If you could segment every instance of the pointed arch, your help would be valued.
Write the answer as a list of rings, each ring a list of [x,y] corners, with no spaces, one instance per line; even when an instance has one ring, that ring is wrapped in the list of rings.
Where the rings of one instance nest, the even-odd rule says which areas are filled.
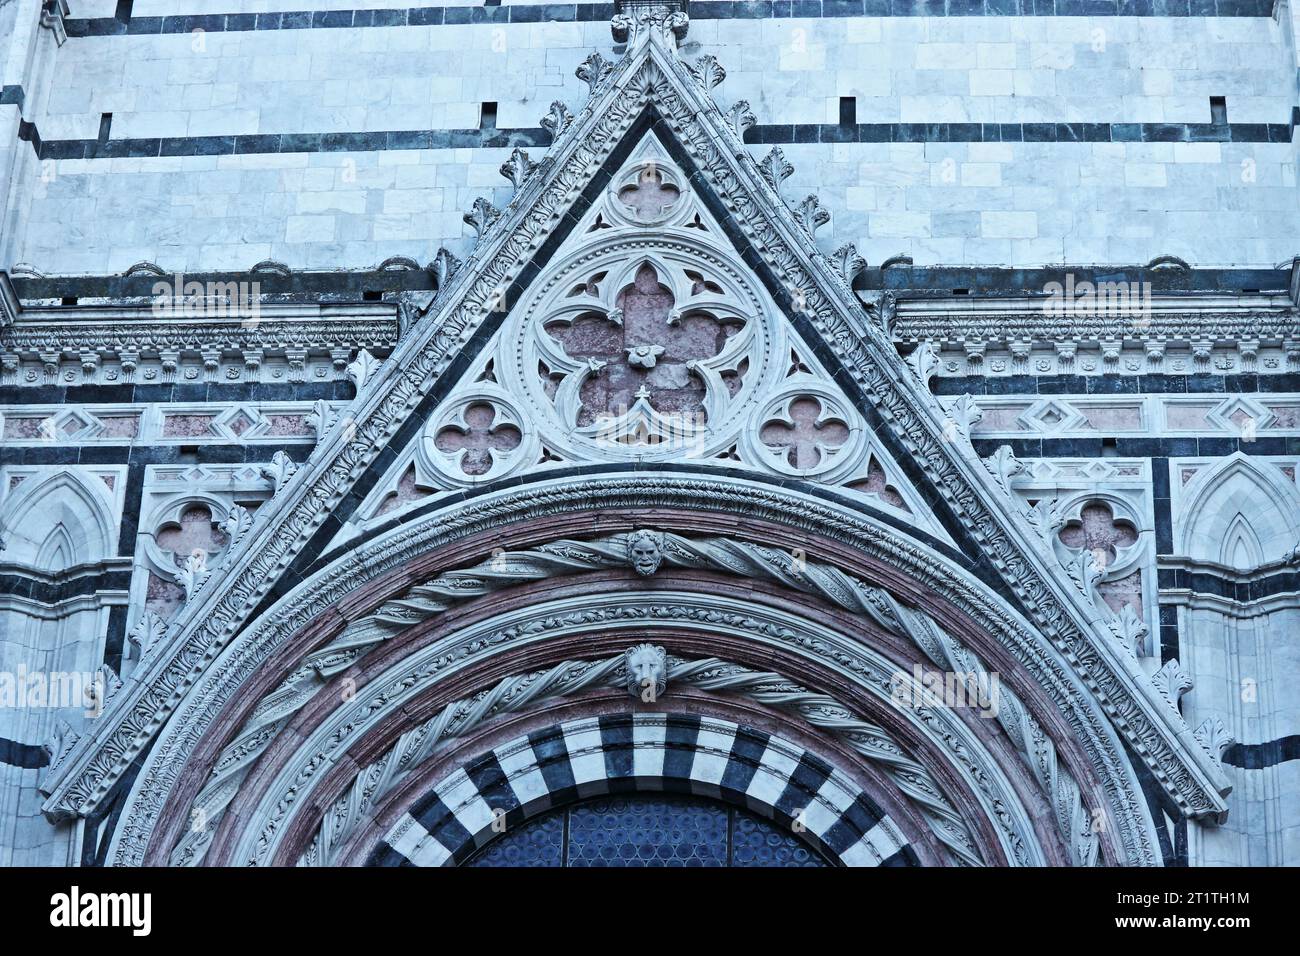
[[[1195,475],[1188,488],[1189,498],[1181,520],[1180,550],[1189,557],[1216,562],[1243,570],[1279,559],[1290,553],[1300,539],[1300,492],[1276,469],[1263,465],[1239,452]]]
[[[80,564],[100,561],[114,554],[117,525],[106,488],[101,481],[90,479],[69,468],[39,480],[27,479],[5,502],[1,524],[6,528],[6,555],[10,560],[55,573]]]

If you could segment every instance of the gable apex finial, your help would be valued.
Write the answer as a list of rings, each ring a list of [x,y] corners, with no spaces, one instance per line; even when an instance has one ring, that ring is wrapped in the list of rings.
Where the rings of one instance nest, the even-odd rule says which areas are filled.
[[[613,38],[617,43],[626,43],[629,49],[639,44],[643,39],[656,34],[674,50],[685,37],[689,27],[689,21],[684,0],[620,0],[616,4],[616,12],[610,21]]]

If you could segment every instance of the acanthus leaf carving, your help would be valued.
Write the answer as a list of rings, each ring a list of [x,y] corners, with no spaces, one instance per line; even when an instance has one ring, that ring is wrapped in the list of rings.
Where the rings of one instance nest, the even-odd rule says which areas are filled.
[[[484,197],[478,197],[474,201],[470,210],[463,215],[463,221],[475,230],[477,240],[481,241],[493,224],[500,216],[500,210]]]
[[[354,360],[346,366],[346,373],[353,382],[357,393],[361,392],[375,370],[382,363],[366,349],[361,349]]]
[[[856,279],[867,267],[866,260],[861,256],[853,243],[845,243],[836,249],[831,258],[831,262],[845,283],[851,287]]]
[[[822,205],[819,197],[813,193],[803,199],[795,209],[795,218],[804,228],[810,237],[814,237],[817,230],[831,221],[831,216],[829,211]]]
[[[273,482],[274,493],[278,493],[298,471],[298,466],[284,450],[275,452],[269,465],[262,466],[261,471],[264,476]]]
[[[575,75],[589,86],[589,94],[594,94],[599,85],[603,82],[613,69],[613,63],[607,60],[598,52],[593,52],[575,69]]]
[[[982,420],[983,411],[968,392],[955,400],[946,410],[948,425],[945,430],[945,434],[972,450],[971,439],[974,426]],[[992,469],[990,462],[987,458],[984,463]]]
[[[51,737],[42,747],[49,758],[38,789],[45,794],[49,794],[50,790],[46,789],[46,783],[56,776],[60,767],[77,744],[81,736],[66,719],[60,719],[56,724],[55,729]]]
[[[1082,594],[1090,601],[1095,602],[1095,586],[1105,571],[1098,563],[1092,550],[1084,548],[1065,557],[1062,562],[1070,578]]]
[[[1010,500],[1017,501],[1011,479],[1026,472],[1025,465],[1017,459],[1010,445],[1000,445],[989,458],[983,458],[983,462],[993,476],[996,486]],[[970,422],[965,425],[964,437],[969,441]]]
[[[1181,665],[1178,659],[1174,658],[1164,663],[1151,679],[1157,690],[1160,694],[1175,710],[1179,710],[1179,702],[1182,695],[1194,687],[1194,683],[1190,675]]]
[[[307,422],[314,432],[318,443],[322,440],[335,421],[335,414],[328,401],[320,399],[313,403],[312,409],[307,418]]]
[[[734,103],[727,113],[728,122],[738,138],[743,142],[745,133],[757,124],[757,119],[747,100],[742,99]]]
[[[691,73],[706,91],[710,92],[724,81],[727,75],[725,70],[715,56],[707,54],[700,57],[694,65],[689,67]]]
[[[1221,767],[1224,752],[1237,741],[1228,729],[1222,718],[1217,715],[1212,715],[1204,720],[1193,733],[1195,738],[1210,755],[1216,765]]]
[[[211,572],[206,568],[206,552],[196,551],[187,556],[184,564],[174,575],[174,581],[184,589],[186,603],[190,602],[206,582]]]
[[[557,139],[574,123],[574,117],[565,104],[559,101],[553,101],[550,106],[546,115],[538,123],[551,134],[553,140]]]
[[[437,281],[437,288],[440,293],[446,286],[461,264],[459,259],[444,247],[440,247],[428,268],[434,274]]]
[[[1131,605],[1125,604],[1116,617],[1108,622],[1111,630],[1129,661],[1136,661],[1141,643],[1148,633],[1147,625],[1135,611]],[[1104,571],[1096,562],[1093,552],[1087,549],[1082,549],[1073,561],[1071,565],[1081,568],[1085,578],[1089,580],[1089,590],[1084,593],[1092,596],[1091,589]]]
[[[156,647],[164,640],[168,630],[168,625],[161,617],[151,610],[146,609],[141,616],[128,636],[128,640],[136,649],[136,659],[142,661],[148,658]]]
[[[930,340],[922,340],[908,357],[908,364],[914,376],[920,385],[928,391],[929,381],[937,372],[940,364],[940,360],[934,345]]]
[[[773,146],[769,151],[759,162],[759,170],[767,184],[779,195],[781,190],[781,184],[794,173],[794,166],[787,161],[783,152],[779,147]]]
[[[500,172],[512,184],[516,191],[522,188],[524,184],[537,168],[539,164],[531,160],[527,152],[517,146],[512,152],[506,162],[501,165]]]
[[[227,536],[228,542],[226,549],[227,559],[223,564],[223,568],[233,556],[236,546],[243,538],[251,526],[253,521],[252,514],[240,504],[236,503],[232,505],[226,516],[218,525],[218,529]]]

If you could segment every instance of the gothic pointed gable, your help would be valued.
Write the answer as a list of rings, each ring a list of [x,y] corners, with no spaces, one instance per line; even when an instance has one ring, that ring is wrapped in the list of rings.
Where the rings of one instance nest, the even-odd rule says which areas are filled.
[[[653,129],[642,134],[533,281],[512,303],[506,319],[363,502],[331,548],[412,508],[430,508],[458,492],[518,477],[542,478],[600,465],[676,465],[708,473],[742,473],[766,481],[797,480],[886,514],[908,532],[956,546],[869,422],[740,256],[721,225]]]
[[[976,568],[1012,599],[1077,673],[1172,799],[1192,815],[1221,814],[1226,786],[1217,762],[1141,673],[1123,642],[1131,636],[1095,602],[1086,567],[1067,575],[1006,490],[1015,459],[977,460],[967,440],[968,422],[949,420],[926,390],[924,361],[909,369],[861,307],[844,276],[815,248],[815,230],[826,214],[813,197],[792,206],[779,193],[787,168],[778,152],[757,163],[740,141],[750,117],[742,103],[725,115],[711,99],[720,69],[713,60],[689,66],[676,53],[685,15],[659,12],[615,19],[629,41],[626,56],[612,67],[596,58],[583,65],[593,93],[576,118],[557,103],[547,120],[555,142],[541,164],[519,153],[505,170],[518,189],[504,211],[481,201],[467,219],[481,233],[472,255],[458,266],[444,257],[446,280],[433,303],[413,320],[392,356],[378,368],[359,370],[362,387],[349,413],[333,423],[310,460],[283,481],[232,550],[228,568],[204,581],[148,664],[135,671],[94,734],[83,737],[46,782],[50,815],[91,814],[142,754],[189,689],[255,614],[291,590],[353,515],[379,510],[372,493],[388,492],[404,479],[401,456],[412,447],[427,471],[466,485],[553,457],[589,455],[599,439],[632,448],[683,429],[710,461],[726,461],[733,435],[742,465],[801,473],[823,469],[828,481],[849,487],[855,479],[890,487],[907,508],[969,547]],[[719,231],[748,272],[703,256],[707,242],[674,256],[659,248],[614,264],[583,257],[574,245],[605,213],[628,224],[660,219],[689,230],[695,220],[677,222],[686,195],[699,197],[701,224]],[[523,394],[547,411],[551,430],[533,424],[533,409],[514,406]],[[661,148],[668,162],[645,179],[646,158]],[[762,325],[768,303],[787,325]],[[774,349],[758,358],[754,343],[765,335]],[[519,325],[535,309],[530,333]],[[871,476],[872,450],[882,474]]]

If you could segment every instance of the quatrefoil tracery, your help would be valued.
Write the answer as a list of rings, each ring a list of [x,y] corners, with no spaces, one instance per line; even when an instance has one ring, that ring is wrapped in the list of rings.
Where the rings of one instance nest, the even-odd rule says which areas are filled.
[[[690,282],[688,298],[683,302],[659,277],[664,270],[645,260],[636,268],[631,281],[614,296],[612,304],[600,291],[601,273],[574,289],[582,290],[565,298],[581,311],[566,308],[546,324],[538,342],[548,382],[554,378],[553,367],[574,364],[577,369],[561,379],[554,398],[563,418],[583,430],[600,420],[621,416],[641,401],[656,414],[706,424],[721,400],[708,394],[725,372],[739,373],[731,359],[747,342],[740,334],[746,322],[720,297],[721,287],[701,279]],[[576,387],[577,414],[570,415]],[[674,282],[679,291],[686,283]]]
[[[738,257],[681,172],[649,136],[614,176],[529,291],[510,311],[488,356],[495,378],[454,390],[425,435],[423,465],[445,487],[464,486],[553,461],[664,461],[682,459],[725,466],[730,462],[781,474],[845,484],[862,478],[870,451],[863,421],[819,364],[810,358],[791,362],[800,352],[785,315]],[[481,427],[464,419],[469,402],[491,400],[499,412]],[[504,423],[521,429],[518,444],[492,432]]]

